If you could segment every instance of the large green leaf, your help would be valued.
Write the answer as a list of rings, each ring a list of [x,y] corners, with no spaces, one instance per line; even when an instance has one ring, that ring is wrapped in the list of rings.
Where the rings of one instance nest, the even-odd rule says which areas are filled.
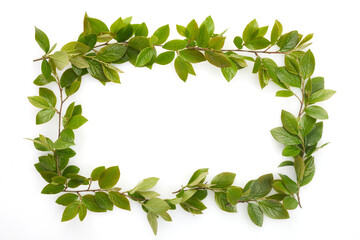
[[[289,218],[289,214],[288,213],[281,203],[275,200],[262,200],[264,201],[259,201],[259,204],[260,208],[264,214],[271,218],[276,219],[285,219]]]
[[[274,138],[279,142],[286,145],[296,145],[301,143],[301,141],[299,137],[290,133],[287,131],[283,127],[279,127],[271,130],[271,133]]]
[[[100,176],[98,182],[100,188],[105,189],[109,189],[115,186],[117,183],[120,177],[120,171],[118,166],[112,166],[114,167],[110,167],[103,171]]]
[[[50,49],[50,43],[48,38],[46,34],[41,30],[36,27],[35,28],[35,39],[40,47],[44,50],[45,53],[48,53]]]
[[[248,214],[250,218],[254,224],[260,227],[263,225],[263,215],[264,215],[259,206],[255,203],[248,203],[248,207],[247,208]]]

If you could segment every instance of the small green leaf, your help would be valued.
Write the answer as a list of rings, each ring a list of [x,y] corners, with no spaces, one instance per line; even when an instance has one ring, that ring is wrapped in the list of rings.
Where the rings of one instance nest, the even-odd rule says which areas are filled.
[[[63,185],[57,185],[50,184],[46,185],[42,190],[41,193],[44,194],[55,194],[59,193],[64,190],[65,186]]]
[[[255,203],[248,203],[248,207],[247,208],[248,214],[250,218],[254,224],[260,227],[262,227],[263,223],[263,215],[264,215],[259,206]]]
[[[312,157],[308,160],[307,161],[305,167],[304,175],[302,180],[300,184],[300,186],[303,186],[307,184],[313,179],[315,172],[315,166],[314,157]]]
[[[197,24],[195,20],[192,20],[187,26],[185,30],[185,34],[186,38],[190,41],[193,41],[197,39],[199,33],[199,29]]]
[[[156,56],[156,50],[151,47],[147,47],[149,48],[144,48],[139,54],[137,57],[135,64],[136,67],[142,67],[144,66],[152,60],[152,58]]]
[[[119,208],[126,210],[131,210],[130,208],[130,204],[127,198],[123,195],[118,192],[112,191],[110,191],[109,194],[109,198],[113,204]]]
[[[215,201],[218,207],[222,210],[228,212],[237,212],[237,210],[236,205],[232,205],[228,202],[227,198],[227,194],[223,192],[215,192]]]
[[[98,204],[95,199],[95,196],[93,195],[87,194],[89,195],[84,195],[82,198],[83,203],[89,211],[96,212],[106,212],[106,209],[101,208]]]
[[[292,134],[287,131],[282,127],[278,127],[271,130],[271,133],[274,138],[279,142],[285,145],[296,145],[301,143],[301,141],[298,136]]]
[[[197,39],[196,42],[198,46],[203,48],[207,48],[209,44],[210,36],[209,32],[205,24],[201,24],[200,28],[199,29],[199,34]]]
[[[290,157],[293,156],[297,156],[301,151],[298,147],[289,145],[287,146],[283,149],[282,154],[284,156]]]
[[[271,218],[276,219],[285,219],[289,218],[289,216],[288,212],[284,208],[281,203],[275,200],[264,200],[258,202],[260,207],[260,208],[264,214]]]
[[[300,74],[300,66],[298,60],[294,57],[290,55],[286,55],[285,58],[285,67],[287,70],[289,72],[293,74],[298,75]]]
[[[275,22],[271,32],[271,43],[273,46],[281,35],[283,30],[283,28],[281,24],[278,20],[275,20]]]
[[[50,78],[52,70],[51,71],[51,67],[50,65],[46,59],[45,58],[42,62],[41,66],[41,70],[43,75],[46,79]]]
[[[103,66],[103,70],[104,74],[108,80],[110,80],[112,82],[116,83],[120,83],[120,78],[118,72],[115,70],[105,66],[104,64]]]
[[[98,205],[102,208],[108,210],[113,210],[113,204],[110,200],[108,194],[104,192],[96,192],[95,195],[95,199]]]
[[[310,106],[305,109],[306,114],[307,114],[311,117],[312,117],[316,119],[328,119],[328,115],[326,111],[326,110],[319,106]]]
[[[46,34],[41,30],[36,27],[35,28],[35,39],[40,47],[43,49],[45,53],[48,53],[50,48],[50,43],[48,38]]]
[[[313,73],[315,68],[315,59],[313,54],[310,49],[301,57],[300,62],[300,71],[304,79],[306,79],[310,77]]]
[[[284,128],[289,132],[295,135],[297,135],[299,129],[297,120],[295,116],[289,112],[282,110],[281,116],[281,120]]]
[[[76,129],[83,125],[84,124],[88,121],[84,116],[80,115],[75,115],[77,116],[73,116],[70,120],[66,126],[66,128],[71,129]]]
[[[280,90],[276,92],[276,96],[279,97],[290,97],[294,95],[294,93],[292,91],[288,90]]]
[[[167,51],[165,52],[164,52],[158,55],[155,61],[155,63],[162,65],[165,65],[171,63],[175,56],[175,52],[173,51]]]
[[[180,55],[181,56],[187,61],[191,63],[197,63],[202,62],[206,60],[204,56],[200,51],[193,49],[186,49],[179,51]]]
[[[237,174],[228,172],[224,172],[217,175],[212,179],[211,184],[212,184],[211,188],[225,188],[231,186],[233,183],[236,175]]]
[[[243,32],[242,38],[245,43],[255,38],[259,30],[259,27],[257,22],[256,19],[254,19],[247,25]]]
[[[62,175],[66,177],[68,177],[72,174],[77,174],[80,170],[77,166],[71,165],[67,167],[63,170]]]
[[[87,208],[86,208],[85,204],[81,204],[79,210],[79,214],[78,212],[79,216],[79,220],[82,221],[83,221],[83,220],[86,216],[87,212]]]
[[[48,77],[50,78],[44,78],[46,77],[42,74],[41,74],[32,82],[36,85],[39,86],[43,86],[51,82],[56,82],[56,79],[52,76]]]
[[[58,198],[57,197],[56,203],[60,205],[66,206],[75,201],[78,200],[78,195],[73,193],[66,193],[64,194]]]
[[[210,63],[217,67],[222,68],[227,67],[231,67],[231,63],[229,59],[222,53],[211,51],[205,51],[205,57],[208,61]]]
[[[177,51],[181,49],[184,49],[187,45],[187,41],[185,40],[179,40],[175,39],[175,40],[168,41],[168,42],[164,44],[163,48],[169,50]]]
[[[185,27],[180,25],[176,25],[177,32],[182,36],[185,37],[185,32],[186,28]]]
[[[307,136],[309,133],[313,128],[315,124],[316,120],[316,119],[313,118],[306,114],[304,114],[301,118],[299,124],[299,128],[300,132],[303,137]]]
[[[43,109],[39,111],[36,116],[36,124],[42,124],[47,122],[51,120],[55,114],[55,110],[51,109]]]
[[[335,93],[335,91],[326,89],[322,89],[318,91],[317,91],[310,96],[309,100],[309,104],[314,104],[314,103],[323,101],[327,100],[332,97]]]
[[[297,31],[293,31],[291,32],[290,32],[281,36],[279,40],[278,39],[277,43],[280,48],[279,51],[282,52],[287,52],[293,50],[296,46],[298,42],[298,33]]]
[[[290,210],[296,209],[298,205],[298,204],[297,200],[290,196],[286,196],[283,200],[284,208]]]
[[[248,49],[255,50],[263,49],[269,46],[270,45],[270,41],[267,39],[263,37],[262,37],[251,40],[245,43],[245,45]]]
[[[117,31],[115,36],[114,37],[115,40],[120,43],[124,42],[130,38],[133,34],[134,30],[132,25],[128,24],[126,25]],[[142,37],[146,38],[143,36],[136,36],[138,37]]]
[[[243,45],[242,47],[243,42],[243,39],[241,37],[237,36],[236,36],[233,41],[233,42],[238,49],[242,49]]]
[[[149,177],[151,178],[147,178],[141,181],[131,190],[130,189],[130,194],[132,194],[136,192],[137,191],[143,191],[148,190],[154,187],[157,183],[159,179],[160,178],[153,177]]]
[[[101,166],[96,168],[92,171],[91,175],[91,179],[94,181],[100,180],[99,179],[101,174],[105,171],[105,167],[103,166]]]
[[[232,186],[227,189],[227,199],[230,204],[235,205],[239,202],[240,199],[243,192],[243,189],[240,187],[234,186]]]
[[[189,72],[188,68],[184,59],[180,56],[179,56],[175,59],[174,64],[174,65],[176,72],[180,79],[186,82]]]
[[[275,71],[277,77],[281,82],[290,85],[288,86],[296,87],[300,88],[301,86],[301,80],[299,77],[299,76],[293,74],[287,71],[285,67],[277,67]]]
[[[200,27],[203,26],[205,26],[209,34],[209,36],[212,36],[214,32],[215,27],[213,19],[212,20],[211,16],[208,16],[202,23]]]
[[[157,233],[158,228],[157,215],[150,212],[147,213],[147,218],[150,225],[154,234],[156,235]]]
[[[211,38],[209,42],[208,46],[210,49],[221,50],[224,45],[225,41],[225,37],[217,36],[218,37]]]
[[[33,97],[28,97],[28,99],[33,106],[40,108],[47,108],[51,107],[51,105],[44,97],[38,96],[31,96]]]
[[[285,175],[281,174],[279,174],[279,175],[283,181],[284,184],[287,189],[292,193],[296,193],[298,192],[298,188],[297,185],[292,179]]]
[[[146,209],[150,212],[155,213],[153,214],[158,214],[163,213],[169,210],[170,208],[170,207],[164,200],[157,198],[153,198],[144,204],[144,205]]]
[[[50,103],[52,107],[55,107],[57,100],[55,94],[50,89],[44,88],[39,88],[39,96],[40,96],[44,98]]]
[[[161,27],[156,30],[153,35],[157,37],[158,40],[157,40],[156,44],[162,44],[168,39],[170,32],[170,30],[169,25],[165,25]]]
[[[236,64],[232,61],[230,61],[231,63],[231,67],[227,67],[221,68],[221,71],[226,80],[229,82],[234,78],[238,70],[238,68]]]
[[[120,177],[120,171],[118,166],[112,166],[114,167],[110,167],[103,171],[99,178],[99,181],[98,181],[100,189],[109,189],[115,186],[117,183]]]
[[[76,217],[77,213],[78,214],[81,203],[79,202],[74,202],[70,204],[69,204],[65,209],[63,213],[61,221],[63,222],[66,221],[70,220]]]
[[[299,156],[297,156],[296,158],[295,156],[294,165],[295,170],[297,177],[297,181],[300,182],[302,181],[304,175],[305,169],[305,164],[303,159]]]
[[[89,51],[90,51],[90,47],[84,44],[84,43],[74,41],[66,44],[61,48],[61,51],[63,51],[70,55],[83,55]]]
[[[194,172],[187,185],[190,186],[195,186],[200,183],[203,183],[208,173],[208,168],[201,168],[203,169],[198,169],[198,170]]]
[[[65,87],[69,87],[78,77],[78,76],[71,67],[63,73],[60,79],[60,86],[64,88]]]
[[[278,167],[290,166],[294,166],[294,162],[292,161],[284,161],[280,164],[279,165]]]
[[[314,127],[305,138],[305,144],[308,146],[316,145],[321,138],[322,136],[323,126],[323,122],[317,122]]]
[[[109,30],[105,23],[97,19],[88,17],[87,13],[86,15],[85,13],[84,22],[84,32],[86,35],[89,34],[93,33],[95,34],[99,34],[103,32],[109,32]]]
[[[96,56],[99,60],[110,63],[115,61],[123,57],[128,47],[120,44],[110,44],[100,49]]]
[[[62,70],[69,64],[69,61],[67,53],[63,51],[57,51],[55,52],[50,57],[50,58],[54,63],[57,69],[61,71]]]

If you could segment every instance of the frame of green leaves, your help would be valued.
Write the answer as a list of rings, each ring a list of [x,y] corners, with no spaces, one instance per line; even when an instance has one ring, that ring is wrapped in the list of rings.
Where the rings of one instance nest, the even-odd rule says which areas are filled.
[[[270,40],[264,37],[269,26],[260,27],[255,19],[246,26],[241,37],[237,35],[233,41],[236,47],[231,50],[223,49],[225,40],[224,33],[216,34],[213,20],[209,15],[199,27],[194,19],[185,27],[177,24],[176,29],[182,38],[167,41],[170,31],[169,24],[158,28],[150,37],[145,23],[135,24],[131,23],[132,17],[117,19],[109,28],[101,21],[84,14],[84,29],[76,41],[65,44],[59,51],[55,51],[56,44],[51,47],[47,34],[35,27],[35,39],[45,53],[42,57],[33,61],[41,61],[41,74],[34,80],[34,84],[40,87],[38,96],[27,97],[31,104],[41,109],[36,116],[36,125],[48,122],[57,114],[59,123],[58,128],[58,138],[54,141],[43,135],[29,140],[33,141],[35,148],[44,153],[34,167],[48,184],[42,190],[42,194],[61,194],[55,203],[65,206],[61,221],[68,221],[78,216],[81,221],[85,218],[88,210],[94,212],[112,211],[114,206],[126,210],[130,210],[130,200],[139,203],[146,214],[153,232],[157,234],[157,222],[159,217],[167,221],[172,220],[168,212],[178,206],[193,214],[201,214],[206,208],[202,201],[207,197],[209,191],[214,192],[215,201],[219,208],[227,212],[236,212],[238,203],[246,204],[250,220],[258,226],[262,226],[264,215],[274,219],[285,219],[290,217],[288,211],[301,206],[299,193],[301,188],[312,180],[315,170],[314,152],[326,145],[318,146],[323,130],[323,119],[329,118],[326,110],[314,104],[329,99],[336,91],[324,89],[324,77],[312,77],[315,66],[315,61],[312,51],[302,51],[311,44],[312,33],[304,37],[295,30],[284,34],[281,23],[276,20],[271,32]],[[82,77],[88,73],[104,85],[109,82],[120,83],[119,69],[113,65],[129,62],[136,67],[152,68],[153,64],[165,65],[174,62],[175,71],[181,80],[186,81],[189,74],[195,75],[193,64],[205,61],[219,68],[227,81],[231,80],[240,69],[247,67],[247,62],[253,62],[253,73],[258,75],[260,85],[262,89],[271,81],[282,89],[276,92],[277,97],[296,97],[301,105],[296,116],[282,109],[281,116],[282,126],[271,130],[272,137],[285,146],[281,154],[290,159],[281,163],[279,167],[291,166],[296,174],[296,180],[280,173],[278,179],[274,179],[273,174],[267,174],[249,182],[243,187],[233,185],[236,173],[224,172],[217,175],[211,180],[206,180],[208,168],[197,169],[188,182],[179,189],[171,199],[161,199],[159,193],[151,190],[157,183],[159,179],[155,177],[146,178],[131,189],[125,191],[116,185],[120,177],[119,167],[96,167],[88,178],[79,174],[79,167],[69,164],[69,159],[77,154],[70,147],[74,145],[75,137],[74,130],[82,126],[87,120],[82,114],[82,107],[74,102],[68,105],[64,114],[64,104],[80,87]],[[284,66],[278,66],[272,59],[261,56],[279,54],[284,55]],[[59,98],[44,85],[55,83],[59,90]],[[254,54],[253,58],[238,53]],[[162,53],[158,54],[156,48],[163,48]],[[59,75],[58,70],[63,72]]]

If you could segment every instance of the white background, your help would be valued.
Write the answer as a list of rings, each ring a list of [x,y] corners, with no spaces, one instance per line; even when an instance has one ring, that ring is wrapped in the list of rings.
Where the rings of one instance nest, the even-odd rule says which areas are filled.
[[[33,167],[39,154],[24,137],[35,138],[39,132],[55,138],[57,122],[55,118],[48,124],[35,126],[36,109],[29,104],[26,97],[37,94],[38,88],[31,83],[40,72],[40,62],[33,63],[32,59],[40,57],[42,53],[34,39],[34,24],[48,34],[52,44],[57,42],[59,47],[68,42],[75,40],[82,30],[82,22],[85,11],[92,17],[99,18],[109,25],[119,17],[133,16],[134,23],[146,22],[151,33],[160,26],[170,23],[172,40],[178,36],[175,29],[176,24],[186,25],[193,17],[200,23],[208,14],[214,18],[217,33],[228,28],[226,47],[233,47],[232,38],[240,34],[248,22],[256,18],[261,26],[270,25],[277,19],[283,23],[284,31],[298,30],[302,34],[314,33],[312,49],[316,59],[315,75],[324,76],[326,88],[337,90],[336,95],[324,104],[331,118],[325,122],[322,143],[332,143],[316,154],[316,174],[312,182],[301,191],[303,209],[291,211],[289,220],[274,220],[266,218],[262,228],[256,227],[248,218],[245,206],[239,205],[237,214],[224,213],[215,206],[212,194],[204,201],[208,208],[203,215],[194,216],[179,209],[172,213],[173,223],[160,221],[157,239],[231,238],[236,239],[305,239],[359,239],[359,191],[358,187],[359,163],[359,105],[358,90],[360,86],[359,70],[359,13],[354,1],[166,1],[72,1],[8,1],[2,4],[0,11],[1,35],[1,85],[0,104],[1,108],[0,234],[0,240],[25,239],[94,239],[105,238],[120,239],[155,239],[147,222],[145,214],[135,202],[130,212],[117,209],[107,213],[89,213],[83,223],[77,219],[64,223],[60,222],[63,207],[54,203],[57,196],[40,195],[40,191],[45,184]],[[83,105],[83,114],[90,120],[77,132],[77,155],[71,163],[81,166],[81,174],[88,175],[94,167],[119,165],[121,172],[119,186],[129,190],[141,179],[152,176],[161,177],[156,189],[165,197],[185,183],[197,168],[210,167],[210,178],[223,171],[237,172],[236,183],[240,185],[263,174],[281,172],[292,175],[290,170],[275,167],[284,159],[281,155],[281,146],[272,139],[269,130],[280,125],[280,113],[282,108],[295,113],[298,108],[297,100],[274,98],[277,87],[273,84],[261,91],[256,76],[251,74],[252,63],[228,84],[218,69],[206,63],[195,65],[196,77],[190,76],[186,84],[178,79],[172,65],[154,66],[153,70],[135,68],[128,63],[119,67],[126,72],[121,75],[122,85],[109,84],[105,87],[90,77],[84,79],[80,90],[72,100]]]

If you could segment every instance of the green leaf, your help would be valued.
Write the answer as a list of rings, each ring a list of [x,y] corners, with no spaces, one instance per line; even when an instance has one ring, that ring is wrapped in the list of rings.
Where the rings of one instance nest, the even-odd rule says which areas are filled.
[[[77,166],[71,165],[67,167],[63,170],[62,175],[66,177],[68,177],[72,174],[77,174],[80,170]]]
[[[44,168],[49,171],[56,171],[56,162],[54,156],[49,154],[48,156],[40,156],[39,159],[40,165]],[[50,178],[54,177],[55,176],[51,176]],[[48,180],[50,179],[45,179]],[[52,181],[47,181],[50,182]]]
[[[96,56],[99,60],[110,63],[115,61],[123,57],[126,52],[128,47],[123,45],[117,44],[110,44],[100,49]]]
[[[109,32],[109,30],[106,25],[106,24],[99,20],[94,18],[89,18],[87,14],[85,12],[84,23],[84,31],[85,35],[92,34],[90,33],[97,34],[98,34],[102,32]]]
[[[300,71],[300,66],[298,60],[294,57],[290,55],[286,55],[285,58],[285,67],[287,70],[289,72],[296,75],[299,75]]]
[[[76,129],[83,125],[84,124],[88,121],[84,116],[80,115],[75,115],[77,116],[73,116],[70,120],[66,126],[66,128],[71,129]]]
[[[112,203],[119,208],[126,210],[131,210],[130,208],[130,204],[127,198],[123,195],[118,192],[112,191],[109,192],[109,197]]]
[[[50,78],[52,70],[51,71],[51,67],[50,65],[46,59],[45,58],[42,62],[41,67],[41,71],[43,75],[46,79]]]
[[[276,92],[276,96],[279,97],[290,97],[294,95],[294,93],[292,91],[288,90],[280,90]]]
[[[232,61],[230,61],[231,63],[231,67],[227,67],[221,68],[221,71],[226,80],[229,82],[234,78],[238,70],[238,68],[236,64]]]
[[[298,192],[298,188],[297,185],[292,179],[285,175],[281,174],[278,175],[281,177],[281,178],[286,188],[292,193],[296,193]]]
[[[157,233],[158,228],[157,215],[150,212],[147,213],[147,218],[150,225],[154,234],[156,235]]]
[[[314,104],[314,103],[323,101],[327,100],[332,97],[335,93],[335,91],[327,89],[322,89],[318,91],[317,91],[310,96],[309,100],[309,104]]]
[[[156,30],[153,35],[157,37],[158,40],[157,40],[156,44],[162,44],[168,39],[170,32],[170,30],[169,25],[165,25],[161,27]]]
[[[291,113],[284,110],[282,110],[281,116],[281,120],[284,128],[289,132],[295,135],[297,135],[299,130],[298,123],[296,117],[292,114]]]
[[[163,45],[163,48],[169,50],[177,51],[181,49],[184,49],[187,45],[187,41],[185,40],[180,40],[177,39],[169,41]]]
[[[158,55],[155,61],[155,63],[162,65],[165,65],[171,63],[175,56],[175,52],[173,51],[167,51],[165,52],[164,52]]]
[[[215,201],[218,207],[222,210],[228,212],[237,212],[236,205],[232,205],[228,202],[227,198],[227,194],[223,192],[215,192]]]
[[[319,106],[310,106],[305,109],[306,114],[307,114],[311,117],[312,117],[316,119],[328,119],[328,115],[326,111],[326,110]]]
[[[74,65],[76,67],[81,69],[88,68],[89,66],[89,65],[85,58],[81,56],[73,56],[69,57],[69,59],[70,63]],[[79,74],[77,73],[77,75],[81,75]]]
[[[59,193],[64,190],[65,186],[63,185],[57,185],[50,184],[46,185],[42,190],[41,193],[44,194],[55,194]]]
[[[203,169],[198,169],[198,170],[194,172],[187,185],[188,186],[195,186],[199,184],[199,183],[203,183],[208,173],[208,168],[201,168]]]
[[[79,220],[82,221],[83,221],[83,220],[86,216],[87,212],[87,208],[86,208],[85,204],[81,204],[79,210],[79,214],[78,212],[79,216]]]
[[[73,193],[66,193],[64,194],[58,198],[57,197],[56,203],[60,205],[66,206],[78,200],[78,195]]]
[[[105,167],[103,166],[101,166],[96,168],[92,171],[91,175],[91,179],[94,181],[100,180],[99,179],[101,174],[105,171]]]
[[[137,57],[135,64],[136,67],[142,67],[144,66],[152,60],[152,58],[156,56],[156,51],[155,49],[151,47],[147,47],[142,50]]]
[[[158,214],[163,213],[169,210],[170,208],[170,207],[164,200],[157,198],[153,198],[144,204],[144,205],[146,209],[150,212],[155,213],[153,214]]]
[[[312,157],[306,162],[305,167],[305,169],[303,178],[300,184],[300,186],[304,186],[310,182],[313,178],[315,173],[315,166],[314,157]]]
[[[109,81],[105,75],[103,71],[103,69],[102,64],[96,61],[91,59],[87,59],[88,65],[89,63],[89,68],[87,68],[87,69],[91,76],[98,80],[103,84],[104,84]]]
[[[211,188],[225,188],[230,186],[233,184],[236,174],[228,172],[224,172],[217,175],[212,179],[211,184],[212,184]]]
[[[106,212],[106,209],[101,208],[98,204],[95,199],[95,196],[93,195],[87,194],[89,195],[84,195],[82,198],[83,203],[89,211],[96,212]]]
[[[153,177],[149,177],[151,178],[147,178],[141,181],[131,190],[130,189],[130,194],[134,194],[137,191],[143,191],[148,190],[154,187],[157,183],[159,179],[160,178]]]
[[[265,196],[271,192],[272,187],[271,183],[273,179],[273,175],[271,174],[267,174],[262,176],[261,175],[258,179],[250,181],[246,186],[245,186],[243,195],[241,198],[241,200],[257,199]],[[248,192],[247,193],[247,194],[244,193]]]
[[[234,186],[232,186],[227,189],[227,199],[230,204],[235,205],[239,202],[240,199],[243,192],[243,189],[240,187]]]
[[[67,96],[70,96],[77,92],[79,90],[81,83],[81,77],[78,78],[78,79],[73,82],[70,86],[65,88],[65,92]]]
[[[209,44],[208,44],[210,49],[221,50],[224,45],[225,41],[225,37],[217,36],[218,37],[211,38],[209,42]]]
[[[56,82],[56,79],[52,76],[48,77],[50,78],[44,78],[46,77],[42,74],[41,74],[32,82],[36,85],[39,86],[43,86],[51,82]]]
[[[78,76],[71,67],[63,73],[60,79],[60,86],[64,88],[65,87],[69,87],[78,77]]]
[[[316,77],[311,79],[311,94],[312,94],[320,90],[324,89],[324,78],[322,77]]]
[[[304,79],[306,79],[310,77],[313,73],[315,68],[315,59],[313,54],[310,49],[301,57],[300,62],[300,71]]]
[[[301,118],[300,120],[299,127],[300,132],[303,137],[303,138],[309,134],[309,133],[313,128],[315,124],[316,120],[316,119],[313,118],[306,114],[304,114]]]
[[[271,133],[275,140],[285,145],[296,145],[301,143],[301,141],[298,136],[292,134],[285,130],[286,129],[282,127],[278,127],[271,130]]]
[[[273,46],[281,35],[283,30],[283,28],[281,24],[278,20],[275,20],[275,22],[271,32],[271,43]]]
[[[50,89],[44,88],[39,88],[39,96],[40,96],[44,98],[50,103],[52,107],[55,107],[57,100],[55,94]]]
[[[38,96],[31,96],[33,97],[28,97],[29,102],[34,106],[40,108],[47,108],[51,107],[51,105],[44,97]]]
[[[60,138],[65,141],[68,142],[72,142],[70,143],[74,142],[75,137],[74,132],[70,129],[63,129],[60,134]]]
[[[84,44],[84,43],[74,41],[66,44],[61,48],[61,51],[65,52],[70,55],[82,55],[90,51],[90,47]]]
[[[271,218],[276,219],[285,219],[289,218],[289,216],[288,212],[284,208],[281,203],[275,200],[264,200],[258,202],[260,207],[260,208],[264,214]]]
[[[296,158],[295,156],[294,165],[295,170],[297,177],[297,181],[300,182],[302,181],[304,175],[305,169],[305,164],[303,159],[299,156],[297,156]]]
[[[290,161],[284,161],[280,164],[279,165],[278,167],[290,166],[294,166],[294,162]]]
[[[187,61],[191,63],[197,63],[202,62],[206,60],[204,56],[200,51],[193,49],[186,49],[179,51],[180,55],[181,56]]]
[[[290,210],[296,209],[298,205],[298,204],[297,200],[290,196],[286,196],[283,200],[284,208]]]
[[[80,42],[86,45],[91,49],[93,49],[97,42],[97,38],[96,34],[90,34],[88,35],[80,35],[78,39],[78,42]]]
[[[205,51],[205,57],[209,63],[210,63],[217,67],[222,68],[227,67],[231,67],[231,63],[229,59],[222,53],[211,51]]]
[[[298,147],[289,145],[290,146],[287,146],[283,149],[282,154],[284,156],[290,157],[293,156],[297,156],[301,151]]]
[[[260,227],[262,227],[263,223],[263,215],[264,215],[259,206],[255,203],[248,203],[248,207],[247,208],[248,214],[250,218],[254,224]]]
[[[186,28],[185,27],[180,25],[176,25],[177,32],[182,36],[185,37],[185,32]]]
[[[114,33],[118,32],[121,28],[125,25],[123,20],[120,16],[110,27],[110,31]]]
[[[314,127],[305,138],[305,144],[308,146],[316,145],[321,138],[322,136],[323,126],[323,122],[317,122]]]
[[[251,40],[245,43],[245,45],[248,49],[255,50],[263,49],[269,46],[270,45],[270,41],[267,39],[263,37],[262,37]]]
[[[105,66],[104,64],[103,66],[103,70],[104,74],[106,77],[106,78],[112,82],[116,83],[120,83],[120,79],[119,75],[117,71]]]
[[[132,25],[128,24],[126,25],[117,31],[115,36],[114,37],[115,40],[120,43],[124,42],[130,38],[133,34],[134,30]],[[141,36],[136,36],[138,37],[142,37],[146,38],[147,37]]]
[[[63,213],[61,221],[63,222],[66,221],[70,220],[76,217],[79,211],[79,210],[81,203],[79,202],[74,202],[70,204],[65,208],[65,209]]]
[[[190,41],[193,41],[197,39],[199,33],[199,29],[197,24],[195,20],[192,20],[187,26],[185,30],[185,34],[186,38]]]
[[[196,42],[199,47],[206,48],[208,47],[210,38],[210,35],[207,28],[205,24],[201,24],[200,28],[199,29],[199,34],[197,39]]]
[[[134,30],[135,36],[142,36],[147,37],[148,35],[148,29],[145,22],[144,22],[140,24],[135,24],[131,25],[136,29]]]
[[[67,182],[67,178],[66,178],[62,176],[56,176],[52,178],[52,182],[54,183],[61,184],[65,184]]]
[[[54,149],[58,150],[65,149],[71,146],[75,145],[75,143],[71,142],[64,141],[64,140],[60,138],[56,140],[53,146]]]
[[[299,77],[299,76],[293,74],[287,71],[285,67],[277,67],[275,71],[277,77],[281,82],[293,87],[297,87],[300,88],[301,86],[301,80]]]
[[[277,43],[280,48],[279,51],[282,52],[287,52],[293,50],[296,46],[298,42],[298,33],[297,31],[293,31],[291,32],[290,32],[281,36]]]
[[[62,70],[69,64],[68,56],[66,52],[62,51],[55,51],[50,57],[50,58],[54,63],[57,69],[61,71]]]
[[[200,27],[203,26],[205,26],[209,34],[209,36],[212,36],[214,32],[215,27],[213,19],[212,20],[211,16],[208,16],[202,23]]]
[[[242,49],[243,45],[242,45],[243,43],[243,39],[241,37],[237,36],[236,36],[233,41],[233,42],[238,49]]]
[[[43,49],[45,53],[48,53],[50,48],[50,43],[48,38],[46,34],[41,30],[36,27],[35,28],[35,39],[40,47]]]
[[[189,71],[185,61],[181,56],[179,56],[175,59],[174,64],[174,65],[176,72],[180,79],[186,82],[188,75]]]
[[[254,19],[248,24],[244,30],[242,35],[242,39],[243,39],[245,43],[255,38],[259,30],[259,27],[257,22],[256,19]]]
[[[280,193],[286,194],[287,195],[291,195],[291,194],[287,188],[285,186],[282,180],[276,180],[272,181],[272,186],[274,190]]]
[[[36,124],[42,124],[47,122],[51,120],[55,114],[55,110],[51,109],[43,109],[39,111],[36,116]]]
[[[96,192],[95,195],[95,199],[98,205],[102,208],[108,210],[113,210],[113,204],[110,200],[108,194],[104,192]]]
[[[117,183],[120,177],[120,171],[118,166],[112,166],[114,167],[110,167],[103,171],[99,178],[98,184],[101,189],[109,189],[115,186]]]

